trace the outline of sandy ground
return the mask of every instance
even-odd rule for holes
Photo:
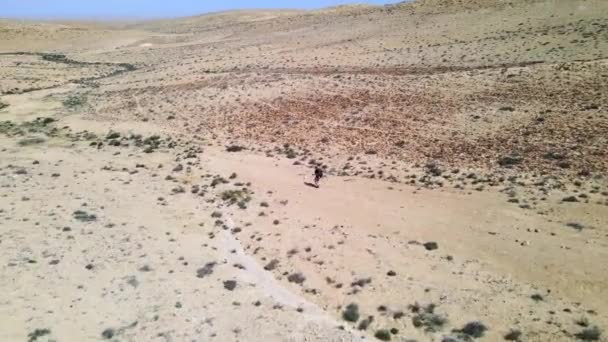
[[[0,341],[357,341],[361,340],[432,341],[606,341],[608,294],[608,191],[607,172],[608,6],[601,1],[487,1],[425,1],[381,7],[349,6],[313,11],[237,11],[187,18],[137,23],[20,22],[0,20],[0,290]],[[310,185],[312,166],[323,167],[327,176],[318,189]]]

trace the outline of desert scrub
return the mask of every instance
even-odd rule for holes
[[[343,319],[350,322],[357,322],[360,316],[359,313],[359,308],[357,304],[354,303],[348,304],[342,314]]]
[[[89,222],[96,221],[97,218],[96,215],[87,213],[87,212],[80,210],[76,210],[75,212],[74,210],[73,216],[75,219],[84,222]]]
[[[599,341],[601,336],[601,332],[599,328],[597,326],[593,326],[595,327],[586,328],[579,332],[574,335],[578,340],[585,341]]]
[[[39,144],[44,143],[46,140],[44,138],[38,137],[28,137],[30,138],[25,138],[19,141],[18,140],[18,145],[23,146],[27,146]]]
[[[214,176],[213,179],[210,184],[211,187],[215,187],[220,184],[226,184],[230,182],[224,178],[220,176]]]
[[[486,326],[482,323],[478,321],[473,321],[475,322],[470,322],[468,323],[463,327],[459,330],[455,330],[455,331],[460,333],[474,338],[478,338],[483,337],[484,333],[488,330]]]
[[[39,117],[32,121],[28,121],[24,122],[18,124],[10,121],[5,121],[0,123],[0,132],[9,136],[20,136],[24,135],[28,133],[39,133],[44,134],[48,136],[57,136],[60,131],[56,128],[48,125],[56,121],[51,118],[47,118]]]
[[[115,330],[111,328],[107,328],[101,334],[104,339],[112,339],[115,335],[116,334]]]
[[[532,294],[530,298],[536,302],[539,302],[544,300],[543,296],[539,294]]]
[[[499,165],[506,168],[510,168],[523,162],[523,158],[520,155],[516,154],[509,154],[511,155],[506,155],[501,157],[498,161]]]
[[[291,282],[298,284],[302,284],[306,279],[304,275],[303,274],[298,272],[299,273],[294,273],[288,276],[288,281]]]
[[[413,325],[417,328],[424,328],[425,331],[430,332],[436,332],[441,330],[443,326],[447,323],[447,319],[436,314],[432,313],[421,313],[415,315],[412,319]]]
[[[41,58],[46,61],[57,62],[64,62],[67,60],[65,55],[64,54],[52,53],[40,53]]]
[[[447,319],[439,315],[434,313],[435,306],[434,304],[430,304],[423,308],[416,303],[416,304],[409,306],[410,310],[415,314],[412,318],[412,324],[417,328],[423,328],[427,332],[435,332],[440,331],[447,322]]]
[[[275,151],[279,154],[283,154],[289,159],[293,159],[297,158],[298,155],[296,151],[288,144],[284,144],[282,148],[279,147],[275,148]]]
[[[72,95],[65,99],[62,103],[65,107],[71,109],[75,109],[81,107],[86,103],[86,99],[85,95],[81,94],[77,94],[79,95]]]
[[[368,317],[360,321],[359,325],[357,327],[358,330],[366,330],[373,321],[374,320],[374,316],[368,316]]]
[[[574,229],[578,231],[582,231],[585,227],[582,224],[574,222],[570,222],[566,224],[566,226]]]
[[[270,271],[274,270],[278,265],[279,264],[279,260],[275,259],[273,259],[265,266],[264,267],[265,270]]]
[[[374,337],[382,341],[390,341],[391,339],[391,335],[389,331],[385,329],[380,329],[375,332]]]
[[[9,105],[1,101],[0,102],[0,110],[1,110],[9,106]]]
[[[119,132],[115,132],[111,131],[106,135],[106,140],[108,140],[117,139],[121,137],[121,134]]]
[[[220,194],[220,198],[225,202],[226,202],[230,205],[238,203],[239,207],[242,209],[246,208],[246,204],[252,199],[247,189],[239,189],[237,190],[228,190],[224,191]]]
[[[229,145],[231,146],[227,146],[226,149],[227,152],[239,152],[245,149],[245,147],[237,145]]]
[[[48,329],[35,329],[34,331],[28,334],[28,342],[33,342],[37,341],[38,338],[47,335],[48,335],[52,332]]]
[[[144,139],[143,140],[141,135],[133,135],[129,138],[134,141],[135,146],[144,148],[143,153],[153,153],[156,149],[160,148],[163,141],[160,136],[156,135],[152,135]],[[171,143],[172,142],[168,142],[167,144],[168,148]]]
[[[522,335],[521,331],[516,329],[511,329],[508,333],[504,335],[504,339],[508,341],[519,341]]]

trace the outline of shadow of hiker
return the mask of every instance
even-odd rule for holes
[[[308,182],[304,182],[304,184],[311,187],[318,188],[318,186],[312,183]]]

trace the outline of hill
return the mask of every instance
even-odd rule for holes
[[[0,341],[157,340],[280,341],[408,340],[427,341],[545,341],[604,340],[608,318],[608,154],[608,3],[603,1],[423,0],[384,6],[351,5],[317,10],[244,10],[138,22],[0,21],[0,253],[0,288],[6,293],[0,323]],[[317,189],[310,176],[314,167],[323,168],[325,175]]]

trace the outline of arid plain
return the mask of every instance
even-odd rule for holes
[[[384,340],[401,341],[607,341],[608,311],[608,2],[587,0],[558,1],[422,0],[380,7],[356,5],[314,10],[243,10],[172,19],[135,22],[80,22],[0,20],[0,290],[0,341],[336,341]],[[320,188],[310,186],[314,166],[325,169]]]

